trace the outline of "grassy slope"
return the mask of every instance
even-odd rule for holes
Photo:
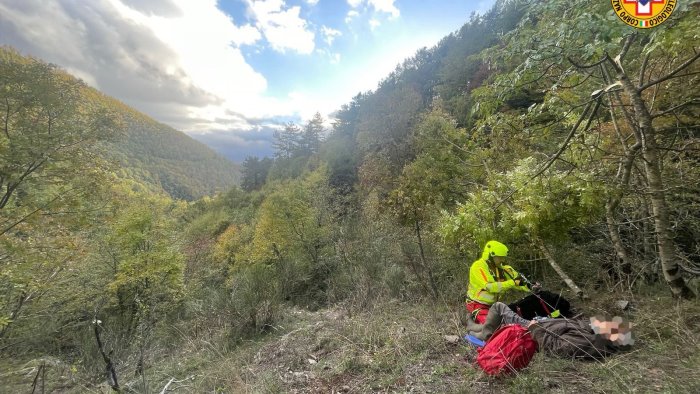
[[[171,383],[171,388],[181,387],[175,392],[308,392],[329,393],[335,391],[359,392],[519,392],[572,392],[612,393],[617,392],[659,392],[700,393],[700,334],[700,304],[696,302],[677,303],[668,297],[647,296],[639,299],[605,294],[583,304],[577,303],[578,309],[586,314],[615,313],[614,300],[624,298],[632,301],[633,307],[625,314],[634,322],[637,341],[632,351],[616,355],[603,363],[554,359],[538,354],[527,369],[512,377],[491,379],[473,365],[474,350],[463,344],[451,345],[444,340],[444,335],[463,334],[460,305],[422,303],[416,304],[389,302],[378,305],[372,310],[354,314],[338,308],[314,313],[295,309],[289,311],[272,333],[230,346],[222,329],[211,322],[199,328],[188,327],[189,334],[180,333],[181,345],[169,348],[162,346],[151,352],[151,367],[146,373],[150,391],[159,392],[171,378],[184,381]],[[63,387],[68,392],[100,391],[99,383],[89,383],[77,374],[70,376],[70,367],[57,363],[48,369],[47,388]],[[31,387],[39,361],[17,362],[3,367],[4,392],[19,392]],[[133,376],[133,366],[121,365],[122,386],[131,386],[138,391],[142,380]]]

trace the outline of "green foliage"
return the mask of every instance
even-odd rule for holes
[[[455,123],[445,112],[436,109],[426,115],[422,121],[418,124],[414,142],[421,153],[409,164],[405,165],[399,180],[399,185],[393,192],[393,205],[398,214],[405,216],[409,211],[424,215],[429,212],[453,206],[457,201],[461,201],[467,190],[468,181],[471,176],[469,164],[474,158],[470,153],[470,142],[467,138],[465,130],[456,127]]]
[[[278,312],[280,304],[280,292],[278,275],[274,267],[263,264],[257,264],[239,269],[232,278],[230,286],[231,293],[230,313],[228,317],[231,321],[235,330],[233,333],[235,338],[247,333],[259,333],[270,328],[273,323],[278,319]]]
[[[137,304],[152,308],[148,313],[163,314],[175,306],[182,295],[183,256],[177,249],[173,232],[173,223],[165,216],[171,214],[173,207],[168,206],[168,201],[153,200],[140,204],[133,203],[120,212],[111,227],[106,246],[110,251],[110,257],[117,262],[115,275],[108,286],[116,299],[121,312],[133,311]]]
[[[248,156],[242,164],[242,174],[241,189],[248,191],[259,190],[266,182],[268,174],[273,163],[272,159],[266,158],[260,159],[256,157],[252,157]]]
[[[451,243],[468,243],[472,249],[477,249],[490,239],[497,238],[507,242],[524,238],[528,238],[533,241],[537,238],[562,241],[571,229],[599,218],[602,212],[601,189],[595,183],[556,171],[550,171],[546,177],[533,178],[541,166],[532,157],[519,162],[513,170],[506,173],[492,175],[486,188],[474,192],[465,203],[460,204],[455,214],[445,213],[442,220],[441,233]]]
[[[108,105],[114,105],[122,111],[122,115],[126,120],[127,129],[124,137],[104,145],[107,156],[114,166],[118,167],[120,176],[153,185],[158,189],[166,192],[174,198],[191,200],[226,190],[239,182],[241,176],[239,166],[220,156],[205,145],[178,131],[140,115],[119,107],[108,101]]]
[[[114,114],[99,104],[86,100],[82,93],[86,88],[84,84],[61,72],[55,67],[30,58],[25,58],[8,49],[0,49],[0,106],[2,130],[0,140],[0,236],[40,211],[47,211],[66,202],[77,186],[86,178],[96,179],[103,165],[94,146],[97,142],[119,133],[119,124]]]
[[[326,286],[325,280],[331,268],[328,258],[331,236],[334,230],[333,213],[329,204],[332,199],[332,192],[328,185],[328,175],[325,166],[306,174],[304,178],[271,185],[270,190],[261,205],[256,218],[249,259],[255,264],[276,264],[279,270],[282,293],[286,299],[310,299],[311,303],[324,302],[323,290]]]

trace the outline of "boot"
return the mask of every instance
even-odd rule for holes
[[[481,332],[482,327],[484,325],[476,323],[471,312],[467,314],[466,327],[467,331]]]
[[[502,320],[501,316],[495,308],[489,309],[489,312],[484,323],[479,331],[470,331],[470,335],[471,335],[481,340],[486,341],[500,325]]]

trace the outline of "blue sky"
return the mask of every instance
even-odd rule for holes
[[[0,44],[13,46],[22,52],[59,65],[103,92],[119,99],[152,117],[204,142],[233,160],[240,161],[247,155],[269,156],[272,132],[288,120],[303,123],[318,111],[331,123],[333,112],[359,92],[373,89],[396,65],[422,47],[435,45],[442,37],[460,28],[473,12],[486,12],[496,0],[436,1],[432,0],[257,0],[0,0]]]

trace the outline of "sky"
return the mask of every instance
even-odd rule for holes
[[[319,111],[331,125],[333,113],[359,93],[371,90],[401,62],[423,47],[432,47],[443,37],[459,29],[473,12],[485,13],[496,0],[95,0],[0,0],[0,45],[8,45],[24,53],[58,65],[106,94],[116,98],[159,121],[182,131],[213,148],[229,159],[240,162],[247,156],[270,156],[272,134],[287,122],[302,124]]]

